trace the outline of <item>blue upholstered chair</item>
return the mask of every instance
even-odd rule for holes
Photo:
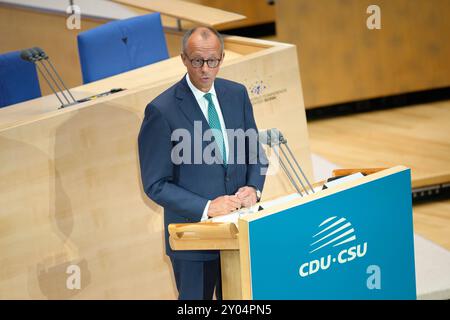
[[[22,60],[20,56],[20,50],[3,54],[0,55],[0,108],[28,100],[36,98],[41,96],[41,91],[37,74],[36,67],[33,63]]]
[[[152,13],[141,16],[110,22],[96,28],[83,32],[78,35],[78,48],[83,78],[83,82],[87,83],[111,76],[160,61],[168,58],[168,54],[167,47],[159,13]]]

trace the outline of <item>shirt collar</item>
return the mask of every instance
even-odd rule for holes
[[[186,80],[189,87],[197,100],[203,99],[206,93],[196,88],[192,83],[189,77],[189,75],[190,74],[186,73]],[[209,93],[214,96],[216,96],[216,90],[215,92],[214,81],[213,84],[210,89],[207,93]]]

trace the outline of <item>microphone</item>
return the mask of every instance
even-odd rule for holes
[[[46,53],[39,47],[33,47],[32,50],[34,50],[37,54],[37,55],[43,59],[48,59],[48,57]]]
[[[273,129],[264,130],[259,132],[259,138],[260,142],[269,146],[270,147],[277,145],[281,143],[287,143],[287,141],[279,130],[275,128],[271,128]]]
[[[308,195],[310,194],[304,184],[298,173],[298,170],[312,193],[316,193],[313,188],[296,159],[294,155],[288,145],[286,140],[280,130],[276,128],[265,130],[259,132],[258,136],[259,142],[268,146],[273,149],[278,159],[283,170],[293,186],[303,198],[303,194],[293,176],[289,170],[290,169],[293,173],[296,178],[300,183],[302,187],[304,192]],[[282,152],[283,158],[279,155],[278,149]],[[290,158],[292,159],[296,166],[296,168],[294,167]],[[288,167],[283,159],[284,158],[289,166],[289,169]],[[288,153],[286,153],[284,149],[285,147]]]
[[[59,90],[69,104],[69,105],[78,103],[77,102],[77,101],[73,96],[69,89],[66,86],[64,82],[57,71],[46,53],[39,47],[35,47],[31,49],[31,50],[35,52],[35,56],[41,63],[45,67],[43,60],[47,61],[48,64],[51,68],[56,76],[63,87],[67,92],[70,97],[71,97],[72,101],[71,101],[65,96],[64,91],[59,86],[56,80],[52,77],[50,72],[46,69],[50,75],[52,79],[57,86]]]
[[[69,89],[66,86],[59,74],[56,70],[50,59],[46,53],[41,49],[41,48],[37,47],[32,48],[38,53],[40,58],[48,62],[54,73],[58,78],[64,89],[67,91],[71,98],[73,102],[73,103],[77,103],[77,101],[73,96]],[[64,95],[64,91],[60,91],[63,93]]]
[[[30,61],[34,60],[33,56],[30,51],[31,50],[22,50],[20,56],[23,60],[32,62]]]
[[[37,59],[34,53],[31,49],[27,49],[22,51],[20,56],[23,60],[28,61],[35,64],[39,73],[40,73],[45,80],[47,84],[48,84],[52,91],[58,99],[62,106],[63,107],[65,106],[64,102],[61,99],[54,88],[52,84],[48,79],[46,75],[42,70],[38,64],[36,63]]]
[[[35,64],[39,72],[43,77],[53,92],[61,103],[61,108],[72,105],[78,103],[59,75],[55,68],[51,62],[48,56],[40,47],[34,47],[29,49],[23,50],[20,55],[23,60],[31,62]],[[64,92],[64,90],[60,88],[59,82],[65,90],[68,94],[72,101],[68,98]],[[60,93],[66,102],[65,104],[58,94],[58,92]],[[49,69],[44,62],[45,60],[50,67]],[[58,82],[53,75],[60,81]],[[45,71],[45,72],[40,68],[42,67]],[[53,87],[56,86],[57,90]],[[50,70],[51,67],[52,73]],[[49,77],[51,80],[50,82]]]

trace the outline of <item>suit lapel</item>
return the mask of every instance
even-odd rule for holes
[[[237,129],[240,124],[237,122],[236,115],[233,111],[233,105],[231,99],[227,96],[227,92],[226,88],[222,85],[220,85],[220,81],[215,81],[215,87],[222,114],[224,119],[226,129]]]
[[[193,94],[188,86],[185,77],[179,83],[176,90],[176,97],[180,100],[178,105],[184,115],[193,125],[197,121],[201,121],[202,124],[201,129],[197,126],[193,127],[198,130],[197,132],[203,137],[204,132],[209,129],[209,125],[200,108]]]
[[[228,96],[226,88],[220,81],[215,81],[215,88],[217,96],[221,110],[223,116],[226,129],[231,130],[235,130],[241,128],[241,124],[238,117],[237,118],[236,113],[233,109],[234,104],[233,103],[232,97]],[[236,166],[236,142],[235,140],[233,144],[230,140],[234,137],[228,134],[228,139],[229,153],[227,169],[228,174],[232,173]]]
[[[189,121],[189,122],[193,124],[196,132],[202,141],[202,157],[203,155],[203,150],[211,143],[203,140],[205,131],[210,129],[209,124],[195,98],[187,83],[185,76],[179,83],[176,92],[176,97],[180,100],[178,105],[182,112]],[[219,152],[214,155],[218,163],[223,163],[222,158]],[[195,121],[202,121],[201,131],[199,126],[195,126]],[[219,150],[216,144],[215,150]]]
[[[188,85],[185,76],[179,83],[176,90],[176,96],[179,101],[178,105],[185,117],[193,124],[197,121],[201,121],[202,125],[200,130],[199,126],[194,126],[194,130],[198,133],[202,139],[206,130],[210,129],[209,124]],[[236,116],[236,114],[233,109],[233,98],[227,96],[227,89],[219,80],[214,83],[217,96],[224,121],[226,129],[236,130],[241,128],[242,123],[240,118]],[[235,144],[230,142],[231,136],[228,136],[229,156],[229,162],[234,164],[228,164],[227,168],[228,172],[234,170],[236,162],[236,145],[232,151],[231,147]],[[202,140],[202,151],[210,143]],[[222,161],[220,154],[216,154],[217,160]]]

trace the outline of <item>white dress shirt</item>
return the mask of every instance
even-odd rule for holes
[[[210,93],[217,113],[218,115],[224,140],[225,150],[227,158],[228,163],[229,153],[228,138],[224,121],[220,106],[213,83],[210,90],[207,93]],[[189,77],[189,74],[186,74],[186,79],[187,83],[193,94],[205,118],[208,123],[208,101],[204,96],[206,93],[198,89],[193,85]],[[211,201],[210,199],[206,205],[204,209],[201,221],[205,221],[209,218],[207,214]]]

